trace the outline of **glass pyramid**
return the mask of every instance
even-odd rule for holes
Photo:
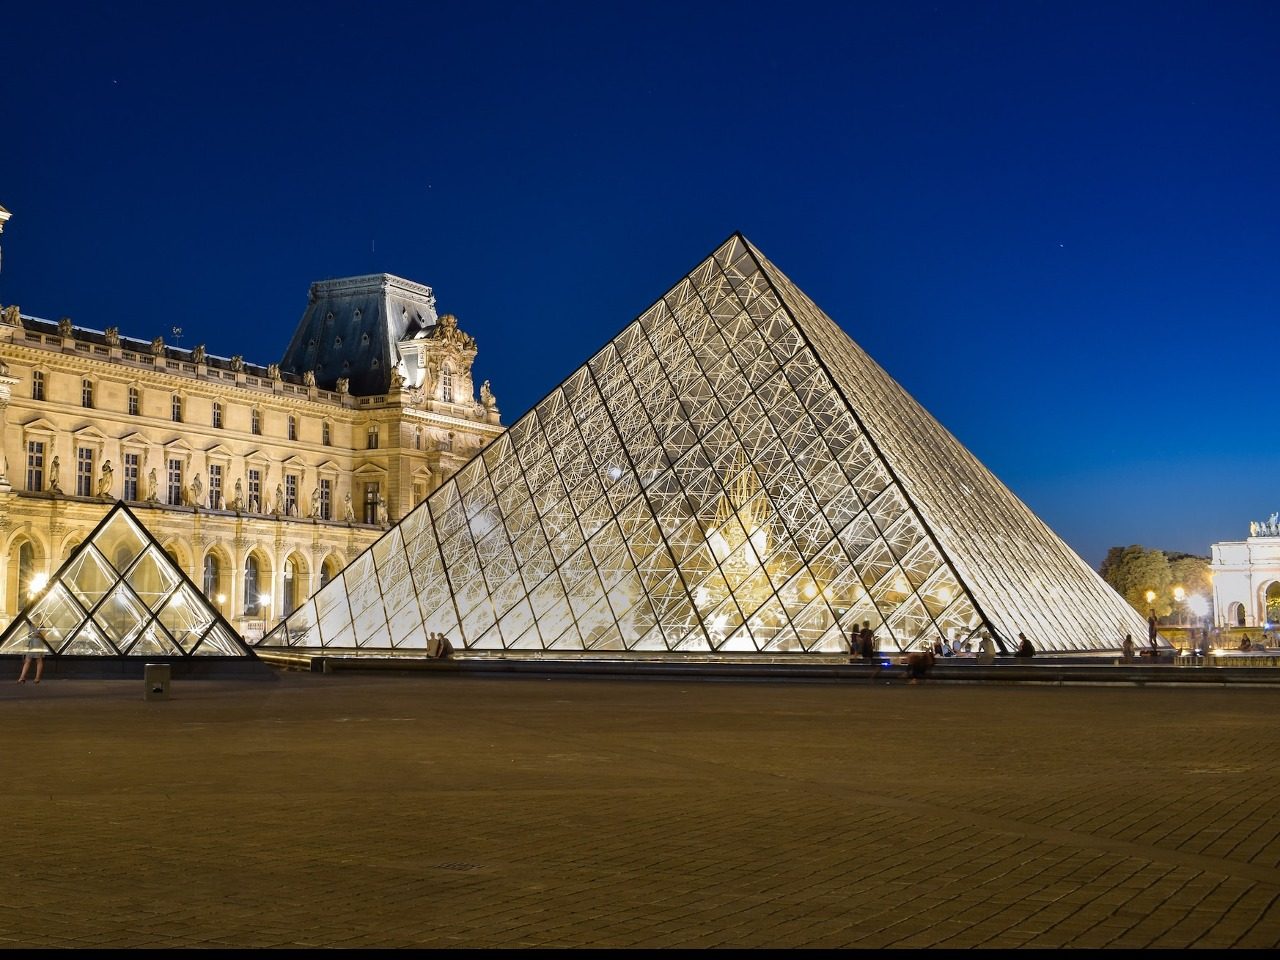
[[[603,651],[682,655],[847,653],[849,632],[869,620],[884,650],[989,630],[1002,649],[1013,650],[1021,630],[1042,650],[1116,649],[1125,633],[1144,637],[1146,624],[1133,609],[753,246],[736,234],[260,642],[266,646],[385,653],[425,651],[428,633],[445,633],[458,651]]]
[[[252,651],[166,553],[123,502],[118,502],[39,594],[35,596],[0,635],[0,653],[26,653],[34,625],[42,628],[46,653],[55,655],[132,656],[155,658],[196,656],[253,657]]]

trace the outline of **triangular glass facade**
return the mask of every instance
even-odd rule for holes
[[[264,645],[314,649],[422,652],[437,631],[464,651],[630,651],[657,654],[842,653],[851,630],[869,620],[885,648],[907,649],[938,635],[962,640],[985,628],[1007,649],[1024,630],[1040,650],[1115,649],[1126,632],[1144,637],[1145,621],[743,237],[734,236],[263,640]]]
[[[42,629],[46,654],[56,655],[124,656],[153,658],[198,656],[253,657],[253,653],[123,503],[117,503],[44,588],[0,635],[0,653],[26,653],[34,625]]]

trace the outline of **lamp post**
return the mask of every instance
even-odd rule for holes
[[[1185,608],[1183,605],[1186,598],[1186,593],[1184,588],[1180,585],[1174,587],[1173,592],[1174,598],[1179,610],[1179,621],[1180,625],[1185,625]]]

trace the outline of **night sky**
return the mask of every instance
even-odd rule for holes
[[[310,3],[287,13],[269,5],[9,4],[0,23],[0,203],[14,215],[4,234],[0,300],[44,316],[269,363],[281,357],[316,279],[386,271],[428,284],[478,343],[477,382],[488,377],[509,424],[736,230],[742,231],[1083,557],[1096,567],[1109,546],[1133,543],[1201,554],[1280,508],[1280,350],[1280,3],[916,3],[897,1],[834,4]]]

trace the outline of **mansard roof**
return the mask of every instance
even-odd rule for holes
[[[430,287],[384,273],[315,282],[310,287],[308,305],[280,364],[282,372],[300,374],[313,369],[318,388],[334,390],[339,378],[347,378],[351,394],[364,396],[387,392],[392,372],[400,360],[397,344],[436,325],[435,299]]]

